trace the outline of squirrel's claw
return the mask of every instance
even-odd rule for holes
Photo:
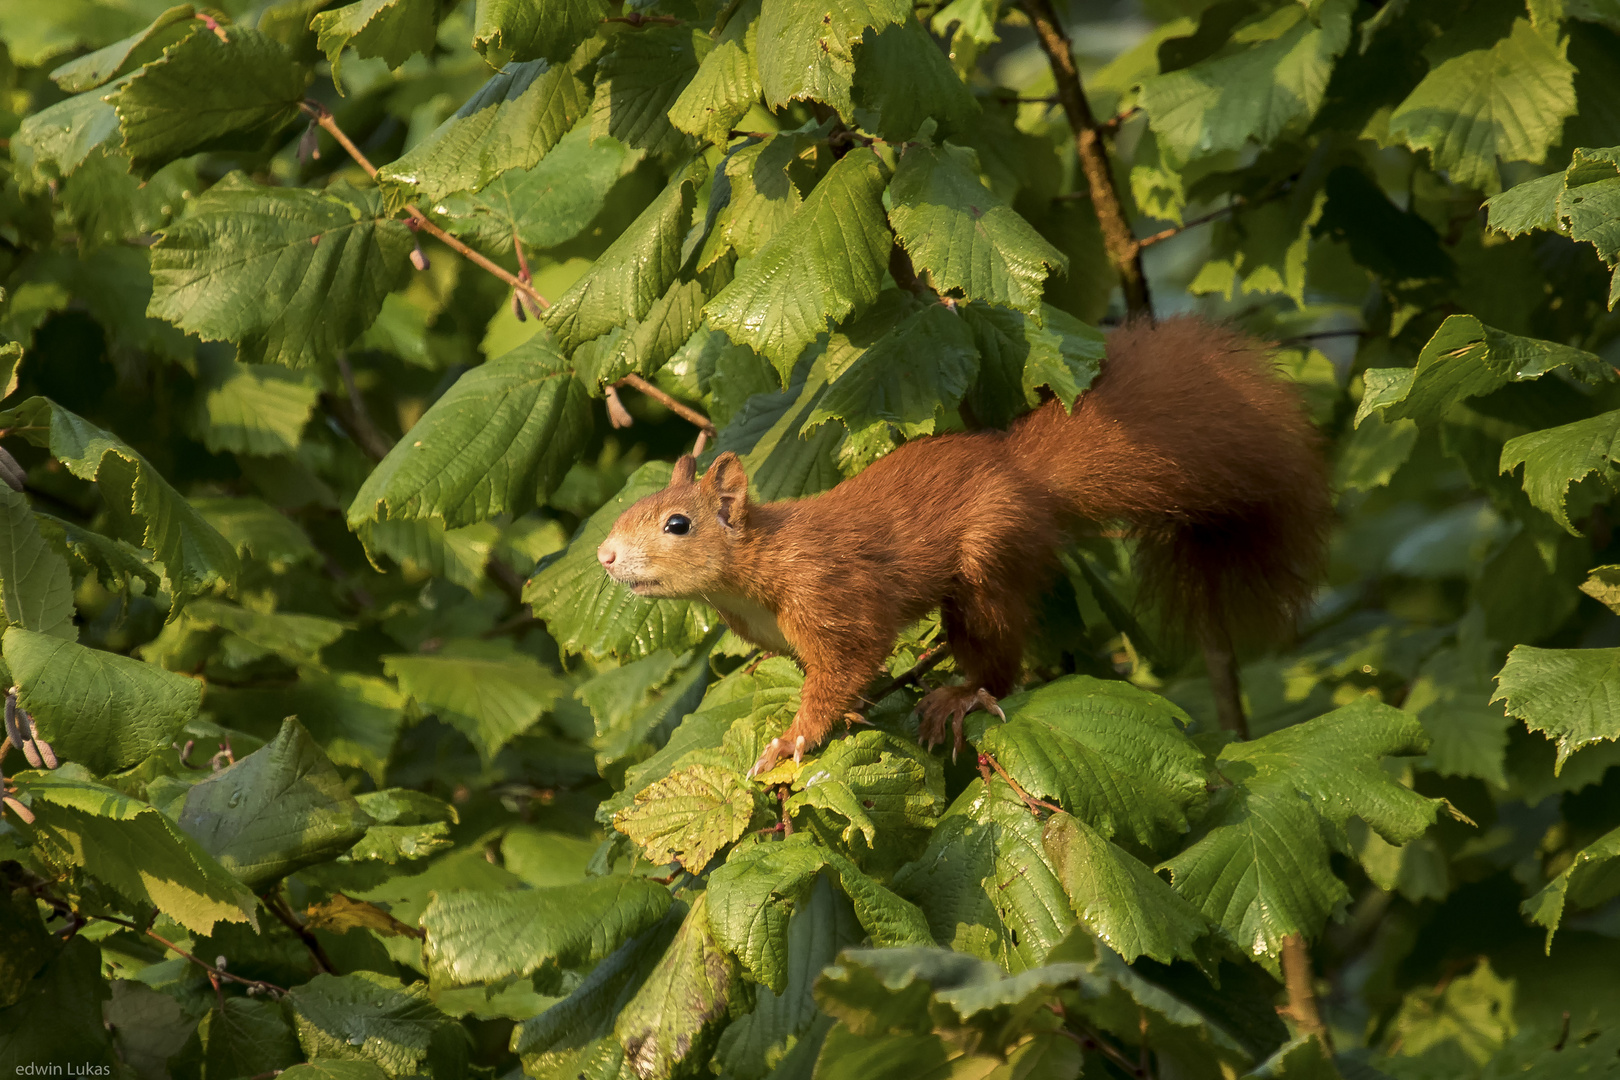
[[[751,779],[774,768],[782,756],[785,749],[780,738],[771,740],[754,764],[747,773],[747,778]]]
[[[965,748],[964,726],[965,716],[976,708],[981,708],[996,715],[1005,722],[1006,717],[996,698],[983,688],[974,688],[958,685],[937,688],[920,699],[914,710],[920,715],[919,741],[930,750],[944,742],[948,723],[953,739],[952,760]]]

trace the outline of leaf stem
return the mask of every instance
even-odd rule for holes
[[[1021,5],[1033,23],[1042,48],[1047,55],[1055,79],[1057,96],[1073,131],[1078,158],[1087,180],[1109,258],[1119,273],[1129,315],[1153,318],[1152,301],[1141,258],[1141,246],[1133,235],[1116,186],[1103,136],[1104,127],[1098,123],[1084,92],[1072,50],[1072,44],[1050,0],[1021,0]]]
[[[527,282],[476,251],[435,224],[415,205],[405,205],[404,210],[412,219],[412,227],[426,231],[444,244],[485,270],[495,275],[544,309],[550,308],[550,302]],[[318,101],[306,100],[301,106],[302,110],[333,137],[349,156],[374,179],[379,171],[339,126],[330,111]]]
[[[1064,812],[1062,807],[1033,797],[1012,777],[993,755],[981,751],[978,756],[979,769],[988,782],[987,769],[992,769],[1006,782],[1025,804],[1033,816],[1039,818],[1039,809],[1043,809],[1056,813]]]
[[[639,375],[633,373],[625,376],[615,383],[615,387],[629,386],[654,399],[666,408],[697,426],[712,437],[716,431],[711,421],[702,414],[680,402]]]
[[[371,418],[356,384],[351,366],[345,354],[340,353],[337,358],[337,365],[347,396],[348,428],[355,441],[368,456],[379,463],[390,452],[394,442],[379,430]]]

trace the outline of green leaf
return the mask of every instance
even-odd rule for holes
[[[229,666],[244,667],[267,656],[278,656],[292,665],[320,668],[320,650],[337,641],[349,628],[347,624],[323,617],[281,612],[264,612],[210,599],[198,599],[187,606],[179,617],[180,630],[218,630],[226,632],[218,650]]]
[[[931,121],[935,135],[947,136],[964,129],[979,113],[978,102],[916,17],[868,31],[855,49],[855,71],[851,97],[860,126],[898,144],[917,136]]]
[[[742,991],[735,962],[722,951],[713,934],[707,911],[709,893],[699,892],[662,960],[615,1019],[613,1033],[623,1046],[626,1060],[640,1080],[669,1080],[684,1061],[706,1062],[723,1024],[731,1015],[734,997]]]
[[[32,181],[25,186],[44,187],[51,181],[71,177],[94,150],[108,141],[118,130],[117,111],[104,101],[100,93],[89,92],[67,98],[24,118],[14,135],[12,150],[22,178]]]
[[[76,94],[95,89],[159,58],[167,47],[203,26],[195,17],[192,5],[180,5],[166,9],[143,29],[129,36],[59,66],[49,73],[51,78],[65,93]]]
[[[324,862],[345,852],[364,835],[371,821],[350,793],[341,774],[298,720],[288,717],[273,741],[189,788],[178,823],[224,867],[256,891],[306,866]]]
[[[1482,620],[1477,631],[1459,634],[1458,645],[1438,651],[1426,660],[1401,707],[1419,718],[1432,741],[1428,754],[1433,769],[1442,775],[1477,777],[1500,789],[1509,785],[1504,769],[1511,721],[1500,704],[1490,704],[1492,667],[1488,643],[1484,641]]]
[[[697,72],[668,109],[669,122],[679,130],[719,146],[728,145],[732,128],[761,97],[761,84],[756,60],[758,20],[754,13],[739,10],[733,13],[711,51],[703,57]]]
[[[848,822],[840,831],[843,841],[850,844],[858,833],[869,848],[876,846],[880,835],[889,838],[912,831],[932,829],[944,808],[944,781],[935,759],[916,747],[882,731],[861,731],[835,742],[806,764],[792,784],[794,793],[782,807],[790,815],[812,806],[832,813]]]
[[[153,295],[148,311],[204,338],[237,342],[241,360],[301,367],[327,362],[356,339],[377,316],[385,296],[403,281],[413,246],[410,230],[387,213],[378,194],[337,183],[318,193],[304,189],[262,187],[244,181],[220,183],[197,199],[186,217],[168,226],[152,250]]]
[[[643,878],[616,876],[589,880],[575,885],[495,892],[470,891],[436,894],[420,918],[427,935],[425,949],[431,973],[455,986],[530,974],[549,960],[562,967],[581,967],[603,959],[625,941],[662,920],[672,900],[667,889]]]
[[[565,551],[543,563],[524,588],[523,601],[532,605],[536,617],[545,621],[552,637],[567,651],[594,657],[613,656],[631,660],[665,649],[678,654],[702,640],[720,621],[712,609],[698,601],[645,600],[606,575],[596,558],[596,550],[619,515],[636,500],[666,486],[672,469],[667,462],[649,462],[633,473],[620,492],[585,521]]]
[[[1595,742],[1620,740],[1620,649],[1543,649],[1521,644],[1514,647],[1497,677],[1498,688],[1490,701],[1503,701],[1508,713],[1523,720],[1530,730],[1545,733],[1556,744],[1555,776],[1574,752]]]
[[[1056,799],[1067,811],[1109,839],[1119,834],[1148,848],[1188,829],[1187,810],[1204,795],[1206,781],[1202,754],[1183,733],[1187,715],[1165,698],[1118,681],[1072,675],[1002,701],[1007,723],[986,723],[977,745],[994,756],[1032,796]]]
[[[1322,102],[1336,59],[1348,46],[1352,5],[1344,0],[1325,0],[1313,18],[1301,4],[1285,5],[1253,16],[1236,27],[1227,45],[1192,65],[1142,80],[1139,99],[1162,148],[1183,162],[1226,151],[1241,150],[1250,139],[1267,146],[1292,127],[1301,127],[1314,117]]]
[[[295,455],[320,393],[319,384],[307,374],[272,365],[239,363],[221,356],[212,364],[199,363],[202,391],[197,402],[197,422],[204,444],[212,451],[267,456]]]
[[[122,656],[86,647],[64,639],[13,626],[5,631],[3,642],[5,660],[19,686],[19,703],[34,716],[40,733],[64,760],[76,761],[98,774],[110,773],[135,764],[172,743],[183,726],[197,715],[201,693],[201,683]]]
[[[686,25],[657,25],[613,35],[597,63],[596,93],[592,105],[592,137],[609,136],[633,148],[642,149],[653,155],[677,157],[690,146],[687,136],[672,123],[671,112],[713,44],[706,31]]]
[[[603,208],[611,187],[623,171],[628,155],[623,145],[612,139],[591,140],[589,125],[583,122],[567,134],[532,168],[513,168],[502,173],[476,194],[461,193],[445,197],[432,209],[441,224],[450,232],[494,251],[509,251],[514,235],[528,248],[551,248],[579,235]]]
[[[1436,66],[1389,117],[1389,135],[1416,150],[1429,149],[1434,169],[1448,173],[1453,182],[1493,192],[1500,188],[1497,160],[1541,162],[1560,138],[1564,120],[1575,113],[1574,67],[1567,59],[1567,40],[1555,40],[1536,31],[1526,19],[1515,20],[1510,34],[1487,49],[1476,49],[1453,57]]]
[[[662,865],[673,861],[698,874],[720,850],[743,835],[754,812],[754,794],[733,771],[696,764],[657,781],[637,793],[634,806],[616,813],[613,826],[636,842],[654,865]]]
[[[1083,926],[1130,963],[1143,954],[1166,964],[1176,959],[1198,960],[1194,945],[1210,928],[1203,915],[1148,867],[1078,819],[1061,813],[1048,820],[1043,833],[1045,848]]]
[[[499,537],[499,530],[491,521],[449,531],[435,518],[370,521],[355,530],[373,563],[377,555],[388,555],[411,575],[444,577],[469,591],[479,591],[485,583],[485,568]]]
[[[196,32],[165,50],[161,59],[144,67],[107,99],[116,109],[123,136],[122,148],[135,171],[147,177],[172,160],[206,150],[225,149],[258,150],[298,118],[309,73],[282,43],[256,30],[233,25],[221,35]],[[200,107],[196,89],[207,85],[206,107]]]
[[[1581,532],[1570,522],[1567,500],[1571,485],[1594,473],[1599,473],[1606,484],[1612,488],[1620,479],[1614,460],[1620,452],[1620,410],[1584,420],[1536,431],[1510,439],[1502,446],[1501,472],[1509,473],[1524,465],[1523,486],[1532,504],[1549,515],[1574,536]]]
[[[530,61],[540,58],[557,64],[567,60],[582,41],[594,34],[607,12],[598,0],[478,0],[474,26],[474,46],[496,66],[508,60]]]
[[[834,373],[816,408],[803,423],[807,430],[833,419],[841,420],[854,439],[875,428],[885,435],[892,424],[905,439],[934,433],[971,387],[978,375],[978,358],[968,326],[956,312],[944,304],[931,304],[918,309],[910,298],[897,292],[886,294],[893,302],[879,302],[869,313],[834,335],[828,347],[830,360],[837,354],[857,354]]]
[[[1233,787],[1219,792],[1190,845],[1166,863],[1178,892],[1193,902],[1237,944],[1257,957],[1279,955],[1284,937],[1297,933],[1313,938],[1331,912],[1350,895],[1328,866],[1329,841],[1342,845],[1342,831],[1352,817],[1361,819],[1390,844],[1401,845],[1418,838],[1433,821],[1441,800],[1429,800],[1394,781],[1380,763],[1386,755],[1422,753],[1429,741],[1416,719],[1367,696],[1334,712],[1248,742],[1230,743],[1221,751],[1217,766]]]
[[[414,53],[431,54],[436,39],[440,0],[360,0],[345,6],[316,15],[309,26],[318,34],[318,47],[331,64],[333,84],[342,92],[340,63],[343,50],[352,44],[358,57],[383,58],[391,69],[398,69]]]
[[[426,1057],[435,1031],[452,1021],[433,1005],[426,985],[419,982],[406,987],[399,980],[367,971],[341,976],[318,974],[305,983],[292,987],[287,998],[303,1052],[311,1059],[371,1061],[391,1075],[415,1074]]]
[[[853,46],[861,40],[867,28],[906,22],[912,9],[898,0],[827,0],[805,3],[798,0],[763,0],[758,31],[758,65],[766,104],[775,110],[793,100],[810,99],[828,103],[848,118],[852,112],[850,85],[854,72]]]
[[[1512,335],[1484,325],[1471,315],[1452,315],[1445,320],[1423,348],[1414,369],[1372,368],[1366,372],[1367,390],[1355,416],[1358,424],[1375,411],[1382,411],[1385,422],[1406,418],[1414,420],[1422,427],[1434,426],[1451,406],[1466,399],[1485,395],[1514,382],[1534,380],[1560,367],[1587,383],[1613,381],[1614,370],[1589,352],[1556,343]]]
[[[731,450],[741,455],[754,497],[762,501],[805,496],[830,488],[843,479],[834,456],[845,434],[840,424],[827,424],[807,433],[805,424],[825,393],[827,364],[825,352],[806,369],[802,364],[798,368],[804,379],[785,390],[752,395],[717,440],[716,451]],[[777,378],[773,370],[767,377],[774,387]]]
[[[250,1069],[277,1070],[296,1063],[302,1056],[287,1017],[278,1002],[235,997],[225,999],[205,1016],[196,1031],[202,1045],[202,1069],[205,1075],[238,1077],[255,1075]]]
[[[26,498],[8,486],[0,486],[0,598],[3,602],[5,623],[74,642],[78,637],[74,622],[73,586],[66,561],[48,546]]]
[[[696,189],[704,179],[704,166],[697,162],[679,173],[554,305],[547,314],[547,323],[563,353],[572,353],[578,346],[632,320],[643,319],[675,281],[682,264],[681,245],[691,221]]]
[[[912,146],[903,153],[887,194],[892,204],[888,215],[897,237],[919,272],[924,272],[936,290],[1038,313],[1043,284],[1050,268],[1066,273],[1069,259],[1038,234],[1020,215],[979,181],[973,152],[948,145],[937,147]]]
[[[886,949],[857,948],[845,951],[817,985],[816,1001],[854,1033],[872,1035],[927,1026],[961,1026],[981,1018],[993,1025],[1028,1014],[1052,998],[1056,989],[1076,984],[1087,972],[1079,963],[1052,964],[1010,976],[990,962],[935,946]]]
[[[503,356],[464,373],[403,437],[367,478],[347,512],[351,529],[368,521],[433,517],[452,528],[470,525],[502,514],[523,515],[553,491],[592,434],[593,418],[588,390],[545,339],[538,335]]]
[[[196,935],[209,934],[217,921],[250,923],[257,931],[256,901],[252,893],[177,825],[153,807],[92,781],[80,766],[69,763],[51,773],[29,773],[17,778],[17,784],[28,796],[36,820],[31,828],[36,848],[49,863],[81,867],[133,903],[152,905]]]
[[[242,555],[259,561],[279,573],[294,565],[319,561],[319,554],[305,532],[289,517],[257,498],[194,498],[189,501],[191,506]]]
[[[453,114],[397,160],[380,168],[377,179],[391,206],[417,200],[432,204],[458,191],[478,191],[509,169],[529,169],[538,163],[588,113],[593,91],[587,75],[601,49],[600,39],[590,39],[565,63],[550,65],[544,59],[508,64]]]
[[[109,996],[107,981],[101,977],[101,954],[95,943],[79,936],[65,945],[37,976],[20,983],[18,1003],[0,1010],[0,1065],[13,1072],[33,1066],[47,1067],[56,1062],[72,1062],[87,1072],[105,1069],[110,1076],[121,1064],[102,1017],[104,1004]]]
[[[319,1058],[311,1062],[299,1064],[280,1070],[277,1076],[286,1077],[290,1080],[387,1080],[389,1075],[372,1061],[351,1061]]]
[[[1620,261],[1620,231],[1613,226],[1620,214],[1620,146],[1601,149],[1576,148],[1570,165],[1563,174],[1554,174],[1521,184],[1488,200],[1489,226],[1513,237],[1537,229],[1562,232],[1575,241],[1591,243],[1605,263],[1612,268]],[[1612,310],[1620,300],[1620,275],[1612,278],[1608,305]]]
[[[1546,948],[1549,955],[1553,938],[1561,923],[1566,905],[1573,904],[1579,908],[1596,908],[1620,892],[1620,829],[1615,829],[1578,851],[1565,869],[1538,893],[1523,902],[1520,909],[1530,921],[1547,929]]]
[[[122,540],[109,537],[47,515],[36,513],[42,534],[59,550],[64,552],[87,571],[95,572],[104,586],[111,590],[127,590],[144,595],[156,594],[161,586],[161,577],[153,568],[148,554]]]
[[[467,734],[486,762],[492,761],[501,748],[513,738],[529,729],[567,688],[559,677],[528,655],[513,653],[503,656],[433,655],[400,655],[383,657],[384,672],[398,680],[401,690],[426,710],[439,712],[441,719]]]
[[[747,344],[771,360],[786,381],[803,348],[828,329],[829,320],[836,322],[875,301],[893,244],[880,206],[886,171],[875,154],[855,149],[837,161],[811,192],[789,222],[766,243],[753,262],[707,305],[708,320],[737,343]]]
[[[718,942],[739,960],[752,978],[779,994],[785,991],[789,960],[787,935],[792,909],[802,903],[822,866],[833,870],[854,907],[857,918],[878,945],[921,944],[930,940],[928,925],[918,908],[863,873],[848,859],[814,843],[807,835],[797,834],[782,841],[745,844],[733,849],[724,864],[709,875],[710,922]]]
[[[1042,401],[1042,390],[1048,390],[1069,410],[1097,376],[1105,350],[1105,339],[1098,330],[1051,306],[1042,305],[1039,319],[1026,313],[976,302],[957,307],[972,336],[979,358],[979,377],[967,398],[979,423],[1005,429],[1015,418]]]
[[[1041,825],[1007,783],[997,778],[989,786],[976,778],[960,795],[934,831],[924,852],[894,876],[894,889],[921,907],[936,943],[994,962],[1014,973],[1040,966],[1076,926],[1073,906],[1045,849]]]
[[[721,1035],[713,1063],[738,1080],[763,1080],[771,1071],[771,1063],[808,1034],[819,1015],[812,989],[823,971],[845,947],[857,944],[864,936],[847,899],[838,892],[829,875],[818,874],[805,901],[795,909],[788,923],[787,979],[781,994],[764,985],[757,986],[755,1009],[728,1026]]]
[[[807,136],[796,133],[783,133],[760,140],[741,143],[725,158],[724,173],[730,185],[730,197],[715,230],[744,259],[755,256],[764,244],[790,221],[803,201],[798,188],[788,174],[788,165]]]

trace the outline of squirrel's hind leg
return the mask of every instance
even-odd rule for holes
[[[1029,604],[1016,589],[978,588],[947,598],[941,605],[942,620],[957,668],[965,677],[963,684],[938,688],[925,695],[915,707],[920,719],[919,742],[931,749],[945,741],[947,729],[953,737],[953,758],[965,748],[964,717],[978,707],[1006,719],[996,699],[1011,692],[1021,672],[1023,645],[1030,617]]]

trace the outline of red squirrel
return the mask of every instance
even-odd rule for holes
[[[749,775],[821,745],[839,719],[860,720],[852,710],[906,626],[938,607],[952,655],[966,682],[933,690],[918,702],[921,741],[937,746],[949,724],[961,749],[963,717],[977,706],[993,711],[1019,680],[1026,634],[1070,528],[1085,522],[1122,522],[1139,538],[1136,560],[1147,590],[1188,634],[1286,634],[1324,570],[1331,503],[1317,435],[1294,385],[1276,374],[1267,346],[1231,328],[1183,316],[1152,325],[1137,322],[1112,332],[1099,376],[1072,407],[1050,400],[1001,431],[944,434],[910,441],[825,493],[796,500],[754,504],[739,457],[722,452],[698,481],[694,457],[679,458],[668,486],[627,508],[597,551],[607,573],[642,597],[700,599],[713,606],[737,635],[768,650],[792,654],[805,670],[800,709],[788,730],[769,744]]]

